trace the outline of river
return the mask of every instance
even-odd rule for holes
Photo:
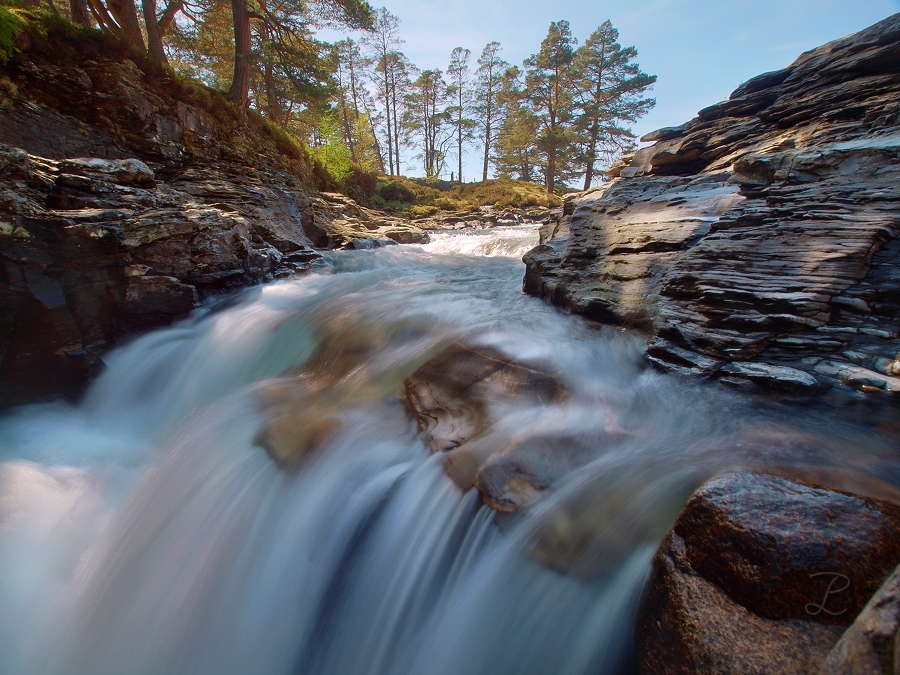
[[[522,254],[538,241],[535,226],[437,234],[429,245],[340,252],[313,274],[250,289],[205,305],[182,323],[141,336],[108,355],[106,368],[79,404],[51,403],[21,407],[0,418],[0,673],[336,673],[615,673],[633,668],[632,620],[653,552],[689,494],[705,478],[733,465],[816,462],[897,474],[890,443],[856,405],[814,411],[793,401],[772,401],[649,370],[642,358],[643,336],[568,316],[521,292]],[[406,376],[454,340],[477,341],[523,361],[547,364],[567,386],[567,400],[545,410],[508,411],[502,428],[599,439],[547,497],[516,517],[500,518],[471,490],[463,492],[445,476],[438,456],[431,456],[398,392]],[[320,379],[317,396],[294,396],[299,415],[338,420],[314,455],[295,471],[280,470],[256,442],[274,379],[305,366]],[[553,542],[562,518],[586,537],[577,563],[561,563]]]

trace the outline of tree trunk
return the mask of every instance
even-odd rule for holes
[[[109,13],[102,0],[88,0],[88,7],[101,29],[107,30],[122,42],[127,42],[127,38],[125,34]]]
[[[390,98],[387,78],[385,78],[385,104],[387,131],[388,151],[388,160],[389,174],[393,176],[394,172],[393,147],[393,135],[391,121],[391,113]]]
[[[277,124],[284,124],[278,99],[277,89],[275,84],[273,63],[271,57],[266,57],[264,78],[266,90],[266,107],[267,115],[271,121]]]
[[[72,20],[72,22],[89,28],[91,25],[89,16],[89,12],[87,4],[87,0],[70,0],[70,9]]]
[[[460,125],[458,131],[458,182],[462,184],[462,125],[460,119]]]
[[[167,58],[164,50],[158,23],[156,16],[156,0],[142,0],[142,8],[147,35],[149,54],[152,59],[160,63],[167,63]]]
[[[491,140],[491,114],[490,107],[488,107],[486,117],[484,153],[483,164],[483,181],[487,181],[488,177],[489,161],[489,155]]]
[[[115,19],[124,32],[126,39],[137,49],[142,52],[146,50],[134,0],[109,0],[108,4],[110,11]]]
[[[232,7],[235,43],[234,70],[233,79],[228,94],[232,101],[240,108],[247,108],[249,101],[249,94],[251,62],[251,38],[250,21],[247,0],[232,0]]]
[[[594,166],[596,159],[596,150],[598,134],[598,128],[596,123],[591,127],[591,132],[588,150],[588,154],[585,175],[584,190],[589,190],[593,176]]]
[[[556,159],[556,153],[554,148],[548,154],[548,160],[546,180],[546,188],[548,194],[553,194],[555,183]]]
[[[164,36],[173,23],[177,13],[183,9],[184,5],[183,0],[171,0],[170,4],[167,6],[158,22],[158,29],[161,36]]]
[[[399,143],[399,136],[400,126],[397,105],[396,76],[392,81],[392,98],[394,129],[394,146],[396,169],[396,175],[401,176],[401,165]]]

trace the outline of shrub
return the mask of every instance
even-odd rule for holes
[[[421,218],[433,216],[441,210],[437,206],[427,205],[414,205],[409,210],[409,216],[412,218]]]
[[[457,211],[460,205],[457,201],[444,197],[440,197],[434,200],[434,205],[442,210],[449,211]]]
[[[377,194],[384,200],[388,202],[393,201],[412,203],[416,201],[416,195],[410,187],[398,180],[389,180],[378,186]]]
[[[373,172],[364,169],[357,164],[352,164],[352,170],[345,183],[344,192],[359,201],[369,202],[375,194],[377,185],[377,175]]]

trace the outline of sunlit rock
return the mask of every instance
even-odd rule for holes
[[[637,325],[652,334],[647,356],[660,369],[802,392],[837,386],[840,393],[900,391],[895,380],[859,372],[893,360],[900,346],[900,282],[896,272],[900,258],[900,114],[900,84],[888,64],[900,61],[900,15],[894,15],[867,29],[803,54],[788,68],[749,79],[724,102],[705,108],[689,123],[648,134],[643,140],[654,141],[612,168],[613,181],[603,190],[583,193],[566,202],[557,240],[547,240],[526,255],[525,291],[600,322]]]

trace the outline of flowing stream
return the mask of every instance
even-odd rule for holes
[[[815,413],[790,402],[767,402],[645,368],[640,334],[589,325],[521,293],[522,255],[538,240],[535,226],[441,234],[428,245],[340,253],[314,274],[247,290],[204,307],[177,325],[142,336],[109,355],[106,369],[77,406],[59,403],[25,406],[0,417],[0,673],[119,674],[342,673],[614,673],[633,669],[632,621],[653,552],[693,488],[718,470],[746,464],[823,463],[899,477],[890,439],[856,407]],[[397,394],[405,378],[454,340],[475,340],[523,361],[548,364],[567,388],[566,401],[547,410],[510,410],[498,424],[504,429],[597,440],[547,496],[517,516],[502,517],[450,481]],[[284,392],[304,420],[333,420],[314,453],[297,470],[282,471],[257,443],[268,401]],[[574,528],[584,542],[579,560],[566,560],[556,543]],[[313,372],[316,396],[290,390],[290,372]]]

